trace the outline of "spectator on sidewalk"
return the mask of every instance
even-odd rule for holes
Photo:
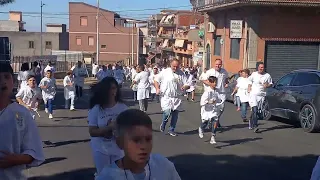
[[[85,78],[87,75],[86,69],[82,67],[82,62],[80,61],[78,61],[77,65],[73,70],[74,79],[75,83],[76,92],[76,96],[77,98],[81,98],[83,94],[83,90]]]

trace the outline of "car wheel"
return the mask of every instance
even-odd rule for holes
[[[320,123],[320,121],[316,119],[316,113],[314,109],[311,105],[307,104],[306,103],[301,109],[299,113],[299,118],[301,126],[304,131],[309,133],[317,131],[319,127]]]
[[[263,105],[262,103],[262,107],[261,111],[262,109],[261,113],[262,111],[262,116],[263,120],[269,120],[271,118],[272,114],[271,114],[269,105],[267,100],[264,100]]]

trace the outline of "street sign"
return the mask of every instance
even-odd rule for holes
[[[242,20],[231,20],[230,23],[230,38],[242,38]]]

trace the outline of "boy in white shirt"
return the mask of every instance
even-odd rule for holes
[[[34,120],[36,114],[39,116],[38,112],[37,112],[39,101],[40,100],[42,99],[41,94],[41,92],[39,88],[38,87],[37,89],[35,76],[31,75],[30,74],[27,78],[27,86],[19,90],[20,91],[16,94],[16,98],[20,105],[24,106],[25,107],[30,111],[33,118]]]
[[[225,102],[223,102],[221,97],[216,88],[217,80],[217,78],[213,76],[209,76],[208,80],[210,84],[209,88],[207,88],[201,97],[200,105],[201,107],[201,118],[202,120],[201,125],[199,128],[199,138],[203,138],[204,134],[204,130],[210,122],[208,121],[211,121],[211,126],[212,134],[210,142],[210,144],[214,144],[217,142],[215,141],[216,131],[218,126],[219,120],[219,116],[221,112],[221,108],[220,106]]]
[[[13,78],[13,71],[10,63],[0,62],[0,121],[1,119],[0,127],[1,131],[0,138],[0,180],[26,180],[27,178],[23,175],[23,171],[28,167],[38,166],[45,161],[42,144],[37,127],[29,111],[23,106],[11,101],[11,94],[13,90],[14,83]]]
[[[75,110],[74,104],[75,96],[75,85],[73,76],[73,72],[72,71],[68,71],[66,76],[65,77],[63,81],[64,89],[65,107],[65,109],[69,109],[69,102],[70,104],[70,109],[71,111]]]
[[[123,112],[117,117],[115,128],[116,143],[124,152],[124,157],[105,167],[96,179],[97,180],[135,180],[139,179],[148,180],[156,179],[163,180],[179,180],[181,179],[175,168],[173,163],[161,155],[151,154],[152,148],[152,122],[149,116],[142,111],[135,109],[130,109]]]
[[[39,86],[42,90],[42,96],[45,103],[45,112],[48,113],[49,113],[49,119],[53,119],[53,101],[55,97],[56,93],[56,82],[55,78],[52,77],[52,73],[49,69],[46,73],[46,77],[43,78],[40,82]]]

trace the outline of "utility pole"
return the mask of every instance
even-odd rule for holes
[[[96,15],[97,24],[96,31],[97,29],[96,36],[97,36],[96,39],[96,62],[98,66],[99,64],[99,14],[100,6],[100,2],[101,1],[97,0],[97,17]]]
[[[41,0],[41,29],[40,38],[41,52],[41,57],[43,54],[43,39],[42,41],[43,37],[43,15],[42,17],[43,13],[43,6],[45,5]]]
[[[133,64],[135,64],[134,61],[134,33],[135,21],[132,21],[132,32],[131,47],[131,57]],[[136,63],[139,64],[139,63],[140,62]]]

